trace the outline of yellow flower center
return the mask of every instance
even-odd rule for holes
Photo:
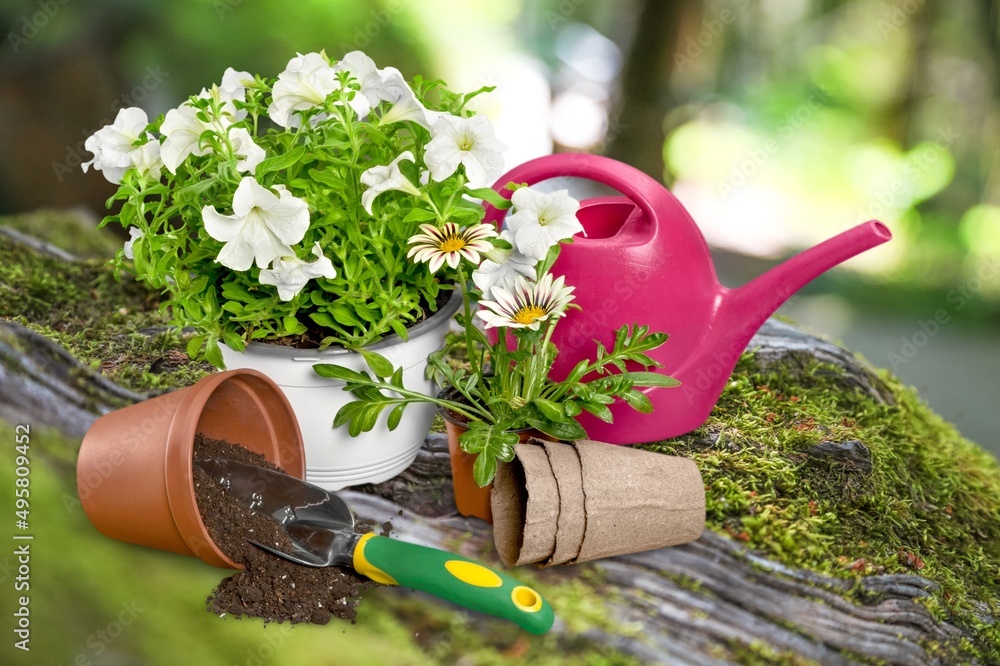
[[[529,305],[522,308],[515,313],[512,319],[518,324],[527,325],[531,325],[546,314],[545,308],[535,305]]]
[[[467,245],[466,241],[461,238],[452,236],[445,239],[441,242],[439,247],[440,251],[445,253],[461,251]]]

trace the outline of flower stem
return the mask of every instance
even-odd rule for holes
[[[458,272],[463,301],[463,310],[465,322],[464,329],[467,354],[472,374],[477,375],[481,374],[482,363],[476,357],[474,343],[470,327],[474,325],[472,319],[470,299],[467,286],[468,280],[463,266],[459,263]]]

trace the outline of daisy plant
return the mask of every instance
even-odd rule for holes
[[[195,328],[188,349],[221,366],[220,342],[239,352],[252,340],[321,348],[334,344],[357,350],[393,332],[406,339],[407,329],[436,312],[466,273],[461,262],[479,264],[481,251],[493,251],[489,233],[476,229],[484,214],[476,201],[502,172],[505,146],[496,139],[490,120],[469,110],[468,102],[489,87],[466,94],[451,93],[440,81],[408,80],[394,67],[379,68],[366,54],[356,50],[336,60],[323,53],[298,54],[275,79],[227,68],[220,81],[152,121],[140,108],[127,108],[84,143],[94,157],[82,169],[94,168],[119,187],[108,205],[120,207],[101,224],[120,224],[131,237],[114,260],[117,275],[128,271],[160,291],[176,325]],[[426,250],[441,239],[450,250],[439,260]],[[427,241],[421,246],[407,241],[417,235]]]
[[[595,358],[580,361],[564,379],[549,377],[558,350],[550,340],[560,320],[574,307],[574,287],[550,272],[562,245],[584,231],[576,216],[580,204],[565,191],[546,193],[510,183],[511,201],[492,195],[491,204],[512,209],[501,234],[489,223],[425,225],[409,239],[407,257],[416,264],[426,264],[427,272],[451,271],[462,290],[464,309],[457,317],[463,333],[429,358],[428,372],[442,391],[433,397],[405,388],[401,370],[375,352],[364,354],[370,373],[325,363],[313,366],[319,375],[340,380],[356,399],[343,406],[335,416],[334,426],[347,424],[352,436],[372,429],[386,409],[388,427],[394,430],[408,404],[434,402],[450,419],[464,422],[468,429],[458,438],[462,449],[475,456],[474,477],[479,486],[487,486],[495,476],[498,460],[512,461],[520,430],[533,429],[552,439],[573,440],[587,437],[576,417],[586,411],[609,423],[613,417],[608,406],[620,399],[640,412],[651,412],[652,404],[640,388],[677,386],[677,380],[650,370],[660,365],[647,354],[667,341],[667,334],[636,325],[619,328],[611,349],[599,344]],[[465,363],[455,363],[461,352],[464,346]]]

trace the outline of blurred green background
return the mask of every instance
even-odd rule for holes
[[[5,0],[0,8],[0,156],[0,215],[50,208],[75,209],[97,222],[114,187],[98,173],[82,174],[85,138],[113,119],[119,107],[136,105],[159,115],[220,78],[227,65],[274,77],[294,53],[325,49],[334,58],[360,47],[381,65],[445,79],[455,90],[498,85],[478,107],[494,119],[499,138],[508,145],[507,166],[554,151],[594,151],[616,157],[664,180],[695,217],[713,249],[722,281],[735,287],[788,255],[869,218],[882,219],[893,231],[895,240],[824,276],[791,300],[781,312],[894,370],[968,437],[999,454],[997,405],[1000,401],[1000,59],[1000,4],[995,0],[857,0],[477,0],[369,1],[307,0],[285,3],[248,0]],[[143,596],[150,557],[156,580],[192,563],[142,551],[129,552],[95,535],[88,543],[61,543],[59,552],[38,549],[49,600],[67,596],[72,605],[47,610],[41,620],[62,627],[66,644],[41,644],[44,660],[5,663],[70,663],[78,653],[94,664],[176,663],[176,653],[155,646],[183,640],[191,663],[248,663],[268,636],[281,636],[282,628],[230,622],[208,635],[204,611],[190,603],[217,578],[213,570],[166,600]],[[295,631],[313,637],[264,663],[355,663],[349,649],[338,661],[328,655],[362,643],[389,649],[379,636],[402,628],[380,626],[373,611],[362,626]],[[135,595],[148,610],[113,648],[96,653],[86,637],[109,624]],[[83,516],[56,506],[49,524],[53,542]],[[401,639],[413,652],[381,655],[377,663],[420,663],[428,654]],[[73,557],[81,551],[106,553],[106,559]],[[80,605],[80,592],[94,596],[93,606]]]
[[[404,3],[400,0],[269,2],[258,0],[7,0],[0,11],[7,32],[0,64],[0,214],[48,207],[79,208],[96,219],[114,188],[98,173],[82,174],[85,138],[113,119],[118,107],[136,104],[157,115],[219,79],[226,66],[274,76],[295,52],[325,49],[334,57],[360,47],[381,65],[443,78],[457,90],[495,84],[498,90],[478,107],[494,119],[510,166],[554,150],[601,151],[664,179],[694,216],[715,251],[722,281],[735,286],[791,253],[872,217],[888,222],[896,239],[813,283],[782,310],[785,314],[896,371],[966,435],[998,453],[994,407],[1000,400],[1000,335],[1000,13],[997,0],[956,0],[947,4],[913,0],[683,0],[543,0]]]

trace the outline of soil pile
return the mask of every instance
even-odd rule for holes
[[[216,546],[244,569],[222,581],[207,599],[207,609],[219,615],[260,617],[266,621],[325,624],[335,617],[356,623],[356,612],[363,590],[377,584],[347,568],[339,567],[314,568],[299,565],[264,551],[248,543],[249,539],[287,551],[291,550],[292,544],[277,522],[269,516],[255,513],[242,507],[196,465],[194,469],[195,493],[203,521]],[[240,446],[198,435],[194,447],[194,459],[223,458],[283,472],[263,457]],[[358,524],[359,531],[366,531],[365,526]]]

